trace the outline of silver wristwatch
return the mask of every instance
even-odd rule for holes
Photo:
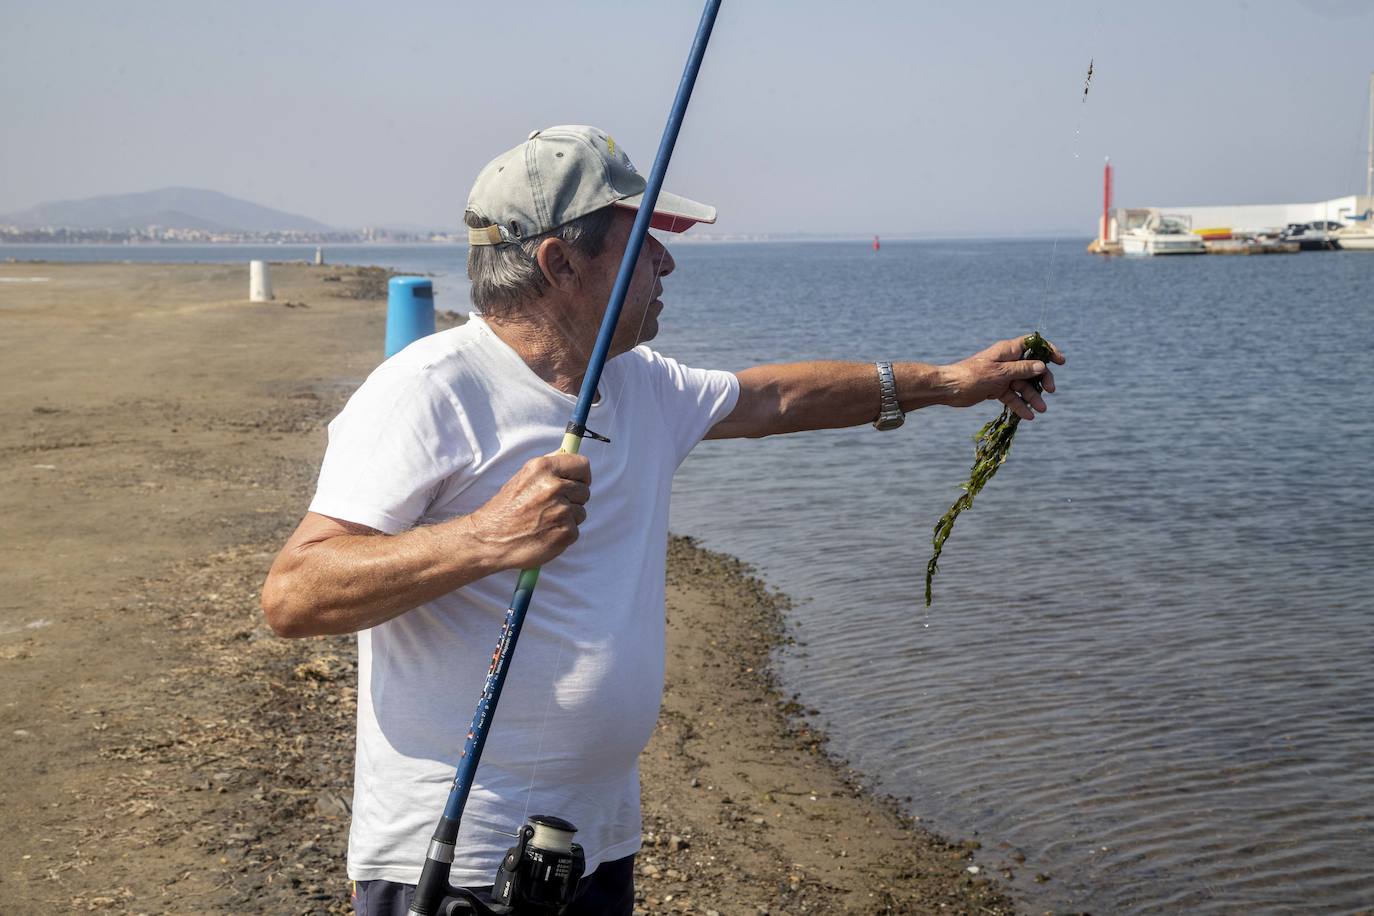
[[[880,412],[873,424],[875,428],[882,431],[894,429],[903,425],[904,416],[897,397],[895,379],[891,362],[880,361],[876,363],[880,386]]]

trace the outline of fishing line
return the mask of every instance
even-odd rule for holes
[[[1042,332],[1044,328],[1044,322],[1051,290],[1053,274],[1059,240],[1057,235],[1053,241],[1051,256],[1046,270],[1044,288],[1042,294],[1042,302],[1040,312],[1034,327],[1035,332]]]
[[[664,259],[669,255],[666,247],[659,241],[660,252],[654,265],[652,275],[652,281],[644,301],[631,349],[643,342],[644,327],[647,322],[648,314],[647,310],[654,297],[654,287],[657,283]],[[576,339],[578,329],[567,315],[557,315],[556,319],[565,339]],[[614,399],[606,399],[603,403],[615,402],[612,410],[617,409],[626,385],[628,384],[628,378],[623,372],[616,386]],[[673,228],[676,224],[678,217],[670,217]],[[578,354],[584,357],[588,354]]]
[[[531,769],[530,781],[520,822],[522,825],[528,819],[531,798],[539,763],[542,758],[542,746],[550,709],[556,694],[555,684],[551,683],[538,735],[538,739]],[[554,673],[554,681],[557,679],[563,653],[563,645],[560,641],[558,652],[555,663],[551,669]]]
[[[1085,113],[1095,67],[1095,58],[1090,58],[1078,112],[1076,117],[1073,140],[1071,149],[1073,161],[1077,161],[1081,158],[1079,150]],[[1040,311],[1034,327],[1035,332],[1043,332],[1046,313],[1051,292],[1057,251],[1060,240],[1060,234],[1056,233],[1053,240],[1051,255],[1046,270]]]
[[[1101,24],[1101,4],[1095,4],[1092,30],[1089,44],[1092,51],[1085,76],[1076,116],[1072,147],[1072,160],[1077,162],[1080,158],[1079,149],[1082,129],[1086,115],[1086,109],[1095,71],[1095,51],[1098,46],[1098,37]],[[1051,290],[1058,245],[1060,241],[1060,233],[1055,233],[1051,254],[1046,270],[1040,310],[1034,329],[1037,334],[1043,332],[1045,319]]]

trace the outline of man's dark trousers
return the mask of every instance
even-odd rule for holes
[[[634,869],[635,855],[613,861],[601,863],[592,874],[584,877],[578,884],[573,901],[564,912],[564,916],[632,916],[634,905]],[[355,882],[353,902],[357,916],[406,916],[414,896],[416,886],[381,880]]]

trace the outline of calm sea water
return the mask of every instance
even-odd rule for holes
[[[995,408],[920,410],[896,433],[859,429],[752,442],[705,443],[686,463],[675,485],[673,527],[756,563],[770,582],[802,600],[792,616],[801,646],[780,659],[787,683],[815,708],[837,751],[942,831],[982,839],[984,863],[1012,866],[1028,905],[1100,912],[1347,912],[1374,905],[1374,418],[1365,380],[1374,330],[1374,257],[1349,252],[1242,258],[1105,260],[1087,255],[1078,241],[891,243],[875,254],[860,243],[680,248],[678,277],[670,278],[661,348],[686,360],[728,368],[810,357],[949,361],[1037,324],[1070,355],[1048,415],[1021,427],[1012,456],[947,542],[929,612],[921,597],[932,525],[958,494],[973,455],[970,438]]]
[[[1011,867],[1026,907],[1133,913],[1351,912],[1374,905],[1374,461],[1374,411],[1365,385],[1374,330],[1374,255],[1338,252],[1266,257],[1106,260],[1084,255],[1081,242],[974,242],[834,244],[679,245],[657,347],[690,363],[727,368],[807,358],[952,360],[1037,324],[1070,355],[1048,415],[1021,427],[1012,456],[947,542],[931,610],[920,599],[931,528],[966,479],[974,434],[995,408],[920,410],[897,432],[854,429],[751,442],[706,442],[687,460],[674,485],[673,528],[753,562],[768,581],[798,599],[790,620],[800,644],[779,657],[783,675],[832,737],[832,748],[939,831],[982,839],[982,864]],[[438,307],[466,310],[461,248],[332,246],[331,260],[437,273]],[[264,249],[102,249],[92,259],[186,260],[309,259],[314,247]],[[71,258],[81,249],[6,249],[0,256]]]

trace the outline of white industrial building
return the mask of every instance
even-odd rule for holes
[[[1187,218],[1194,230],[1210,228],[1229,228],[1236,231],[1252,231],[1279,230],[1290,224],[1330,220],[1349,225],[1368,225],[1374,208],[1374,197],[1362,195],[1350,195],[1325,201],[1311,203],[1173,207],[1161,207],[1161,212]]]
[[[1239,234],[1274,233],[1293,223],[1307,223],[1328,220],[1355,226],[1374,226],[1374,195],[1350,195],[1329,200],[1309,203],[1131,208],[1112,208],[1109,212],[1106,241],[1117,242],[1124,230],[1142,225],[1150,213],[1182,218],[1193,231],[1210,230],[1227,230]]]

